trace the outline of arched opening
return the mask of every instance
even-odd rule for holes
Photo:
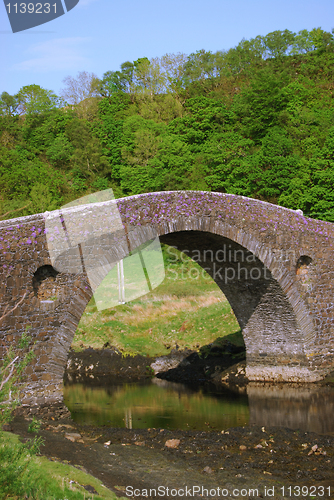
[[[289,352],[294,352],[294,358],[292,362],[295,366],[305,364],[305,358],[300,329],[292,305],[278,282],[267,267],[249,250],[232,240],[216,234],[197,231],[186,231],[178,233],[173,233],[163,236],[161,240],[171,245],[177,246],[191,255],[195,253],[199,255],[198,263],[207,270],[227,298],[234,312],[242,331],[246,347],[248,376],[256,380],[270,378],[268,371],[272,370],[272,378],[275,379],[275,372],[286,368],[286,357]]]
[[[74,413],[74,418],[100,424],[113,422],[109,425],[132,427],[140,426],[159,427],[195,428],[207,422],[209,413],[211,425],[226,425],[226,408],[229,407],[229,425],[246,425],[248,417],[247,396],[233,393],[233,400],[217,400],[213,394],[202,393],[198,384],[211,380],[211,376],[232,364],[245,359],[245,351],[239,325],[226,298],[211,277],[188,255],[163,244],[164,257],[167,262],[166,277],[163,283],[147,295],[128,303],[98,313],[93,300],[88,304],[79,324],[72,347],[84,349],[83,355],[71,352],[68,362],[70,370],[66,373],[64,395],[66,404]],[[168,374],[168,378],[151,378],[154,360],[159,366],[159,370]],[[91,329],[93,324],[97,335],[95,346]],[[88,347],[104,347],[103,351],[95,352]],[[122,360],[119,351],[131,355]],[[187,406],[186,419],[183,411]]]
[[[197,263],[200,268],[189,268],[186,281],[188,286],[195,288],[195,282],[201,277],[201,267],[205,275],[211,276],[211,283],[216,283],[235,313],[235,327],[241,326],[247,351],[247,363],[251,373],[260,378],[262,369],[266,377],[266,370],[275,369],[281,362],[285,364],[287,353],[294,342],[295,365],[301,364],[305,358],[299,337],[300,333],[293,309],[280,285],[269,270],[252,252],[229,238],[211,233],[199,231],[181,231],[161,236],[161,242],[180,252]],[[122,314],[125,315],[127,309],[133,308],[137,316],[137,322],[144,318],[147,310],[147,304],[137,303],[134,308],[128,305],[120,306],[121,313],[106,311],[101,313],[102,323],[97,327],[98,335],[104,342],[103,347],[108,348],[114,347],[113,341],[102,335],[105,326],[117,329],[119,334],[135,336],[134,330],[122,331]],[[151,316],[151,324],[146,323],[147,339],[156,336],[157,340],[167,348],[180,346],[173,344],[189,326],[185,320],[174,331],[174,337],[158,336],[155,327],[159,316],[163,316],[165,303],[160,300],[161,312]],[[76,337],[77,347],[81,334],[83,341],[86,335],[85,326],[89,328],[90,319],[95,313],[92,303],[88,308],[85,320],[79,327]],[[93,361],[82,368],[85,375],[95,379]],[[217,328],[216,337],[213,341],[223,336],[218,316],[214,319]],[[180,305],[180,309],[185,309],[185,303],[181,297],[176,297],[175,306]],[[103,369],[108,361],[105,356],[99,360],[99,368]],[[179,365],[185,365],[189,360],[179,359]],[[207,297],[210,301],[213,297],[208,289]],[[114,353],[108,353],[109,362]],[[197,343],[199,349],[204,346]],[[76,367],[80,366],[79,359]],[[100,394],[98,399],[103,399]]]
[[[56,298],[58,289],[57,277],[60,273],[50,265],[44,265],[37,269],[33,276],[32,284],[35,296],[40,300],[46,300]]]
[[[113,347],[124,352],[152,357],[167,354],[171,350],[190,349],[199,348],[214,341],[220,337],[240,332],[240,326],[227,299],[217,284],[204,268],[200,266],[196,256],[162,243],[166,270],[165,280],[149,293],[124,304],[120,302],[118,306],[100,311],[96,308],[93,297],[81,318],[72,346],[76,349]],[[241,341],[243,336],[239,334]]]

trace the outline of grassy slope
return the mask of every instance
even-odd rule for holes
[[[226,336],[239,330],[238,323],[227,300],[213,280],[193,261],[184,255],[178,254],[178,260],[171,262],[166,259],[166,276],[161,285],[148,294],[129,303],[98,312],[94,299],[89,303],[79,324],[72,345],[75,350],[80,350],[89,346],[96,348],[101,348],[108,343],[125,353],[155,356],[167,354],[169,350],[177,345],[181,348],[189,347],[194,349],[214,341],[216,338]]]
[[[14,434],[6,432],[0,432],[0,499],[15,499],[22,498],[23,490],[26,498],[40,500],[67,499],[65,500],[87,500],[94,499],[116,500],[117,496],[103,485],[99,480],[77,468],[61,463],[55,461],[51,461],[44,457],[22,452],[24,445],[19,442],[19,438]],[[88,493],[84,488],[85,485],[93,486],[99,495]]]

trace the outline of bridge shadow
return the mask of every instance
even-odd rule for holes
[[[217,374],[237,363],[246,359],[246,350],[241,330],[222,337],[218,337],[211,343],[201,346],[197,352],[193,352],[183,358],[177,366],[156,374],[157,378],[173,382],[180,382],[191,386],[212,381],[212,378]]]
[[[270,272],[258,258],[245,248],[230,239],[210,233],[198,231],[184,231],[160,236],[160,241],[176,248],[195,260],[212,278],[217,284],[228,300],[242,329],[246,326],[273,280]]]

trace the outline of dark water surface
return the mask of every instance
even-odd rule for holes
[[[279,426],[326,434],[334,432],[334,388],[313,385],[263,384],[250,383],[242,395],[227,389],[203,388],[190,388],[182,384],[153,379],[152,381],[122,384],[115,382],[98,386],[78,383],[65,386],[64,393],[65,403],[71,412],[74,420],[79,423],[99,426],[106,425],[111,427],[180,429],[185,430],[220,430],[252,424],[267,426]]]
[[[165,381],[156,378],[151,381],[136,383],[125,383],[121,385],[97,386],[80,384],[66,385],[64,391],[64,400],[71,413],[74,420],[79,423],[94,425],[106,425],[115,427],[142,428],[149,428],[210,430],[211,429],[219,430],[223,428],[248,425],[249,419],[248,399],[246,395],[241,395],[226,391],[220,394],[200,388],[192,389],[182,384]]]

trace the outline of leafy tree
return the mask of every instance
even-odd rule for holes
[[[206,51],[203,49],[191,54],[190,54],[184,66],[184,72],[186,81],[188,84],[193,81],[204,80],[204,79],[216,76],[215,69],[215,57],[210,51]]]
[[[114,182],[119,183],[120,179],[120,168],[123,162],[122,154],[123,140],[124,135],[123,130],[123,126],[125,115],[129,108],[131,101],[128,94],[118,92],[113,94],[108,98],[102,100],[99,104],[99,117],[92,123],[92,132],[99,140],[102,147],[101,153],[107,160],[109,165],[107,178]]]
[[[65,135],[66,134],[62,134],[57,136],[46,151],[45,153],[47,157],[53,165],[58,166],[58,167],[67,163],[70,159],[73,153],[73,146]]]
[[[329,52],[333,52],[334,50],[334,42],[333,31],[332,29],[332,33],[326,32],[319,27],[320,28],[314,28],[310,33],[310,37],[312,41],[313,45],[313,49],[318,51],[321,52],[325,51]]]
[[[298,174],[300,166],[300,160],[298,156],[293,153],[293,142],[280,127],[272,127],[262,140],[261,149],[249,158],[250,164],[249,180],[252,187],[253,195],[261,199],[277,204],[281,194],[289,188],[290,183]]]
[[[134,76],[131,91],[139,95],[148,95],[152,97],[156,94],[164,91],[166,87],[166,77],[161,67],[159,58],[154,58],[150,60],[146,57],[134,61]]]
[[[88,123],[82,120],[77,119],[70,122],[66,128],[66,134],[69,139],[74,150],[70,160],[71,173],[74,179],[74,189],[82,191],[85,188],[89,188],[96,175],[103,177],[108,174],[109,168],[109,164],[107,159],[102,153],[102,148],[98,139],[92,134],[91,129]]]
[[[155,157],[159,148],[159,144],[161,141],[161,134],[165,131],[165,126],[162,124],[158,124],[152,120],[146,120],[139,116],[132,116],[124,121],[123,129],[124,133],[124,145],[122,151],[122,156],[128,165],[147,165],[149,160]]]
[[[38,85],[32,84],[34,85],[23,86],[19,91],[17,95],[18,107],[17,107],[19,114],[25,114],[44,113],[57,108],[61,105],[61,101],[59,99],[52,91],[44,89]]]
[[[0,96],[0,115],[13,116],[15,115],[19,104],[17,97],[18,96],[13,96],[7,93],[7,92],[3,92]]]
[[[193,145],[193,150],[196,151],[200,149],[201,145],[209,138],[212,133],[228,130],[233,126],[234,116],[233,112],[228,109],[225,104],[218,100],[204,96],[202,96],[188,99],[185,105],[186,114],[182,118],[177,118],[170,123],[168,128],[171,133],[180,135],[186,143]]]
[[[174,119],[183,116],[185,111],[177,96],[170,93],[165,94],[158,94],[151,97],[141,98],[135,105],[136,115],[137,113],[144,118],[152,120],[158,123],[162,122],[166,124],[170,123]]]
[[[265,50],[264,54],[266,58],[278,58],[282,57],[288,53],[293,46],[295,34],[288,30],[282,31],[275,31],[268,34],[262,38]]]
[[[268,129],[278,124],[280,113],[285,110],[287,100],[286,96],[282,90],[290,81],[289,75],[285,72],[276,72],[274,67],[266,66],[256,72],[249,85],[238,94],[234,100],[232,108],[239,118],[244,133],[255,141],[259,141],[265,134]]]
[[[249,179],[249,163],[246,158],[250,153],[253,147],[253,142],[249,139],[243,138],[238,132],[226,132],[222,134],[217,133],[212,136],[206,143],[198,157],[201,161],[203,166],[204,179],[208,187],[214,191],[232,193],[246,196],[250,196],[254,195]],[[246,171],[248,175],[245,175]]]
[[[99,86],[99,94],[103,97],[111,97],[112,94],[119,92],[129,92],[133,84],[133,77],[135,68],[134,63],[126,62],[121,64],[121,71],[109,71],[105,72]]]
[[[165,74],[166,82],[166,87],[167,91],[177,95],[184,89],[184,65],[186,64],[187,58],[186,54],[180,52],[176,54],[166,54],[160,58],[160,65]]]

